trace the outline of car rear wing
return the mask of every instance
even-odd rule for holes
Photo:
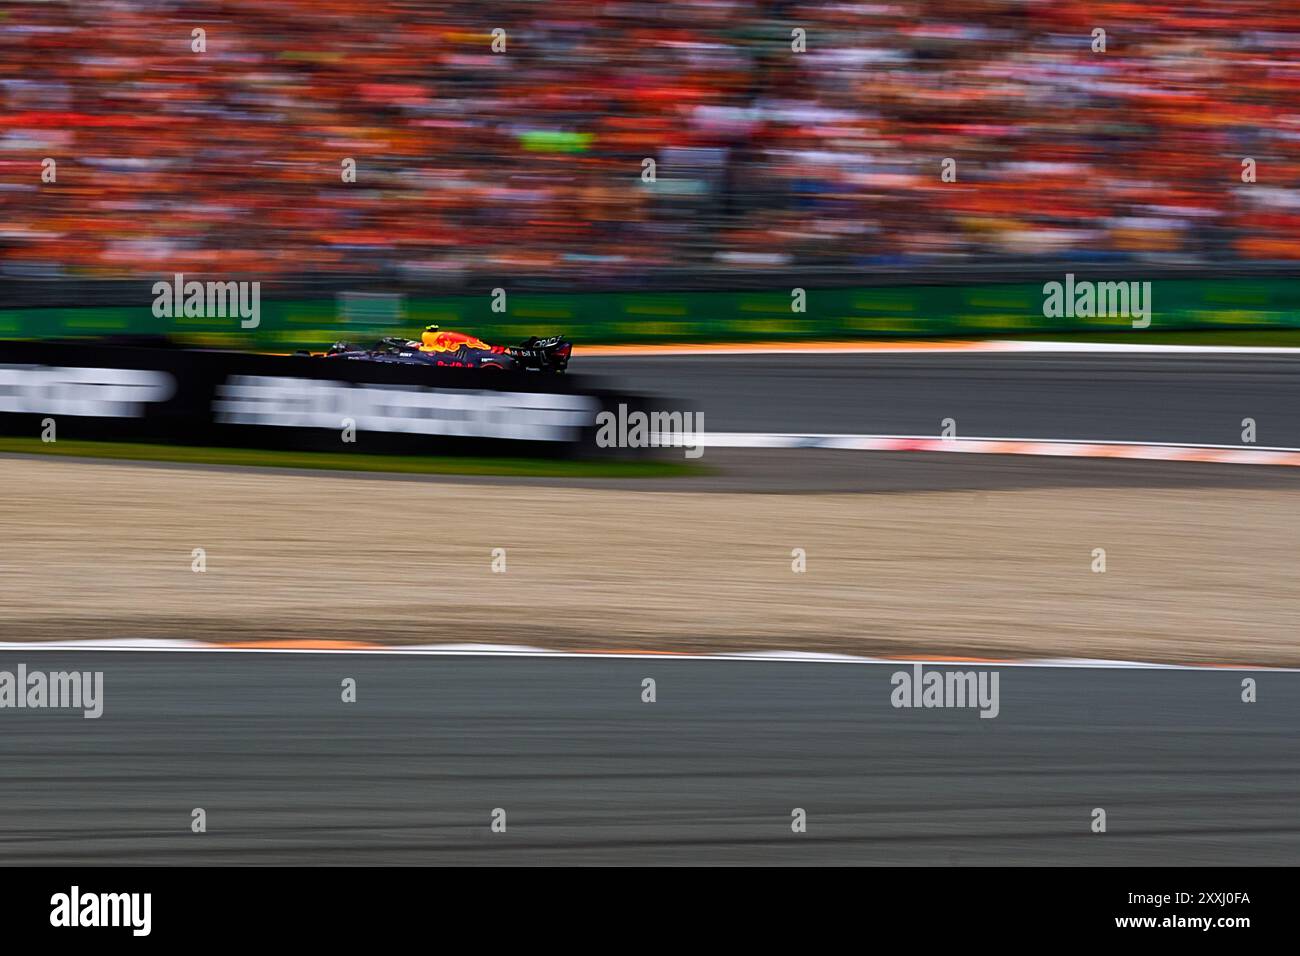
[[[543,371],[563,372],[566,368],[572,353],[572,344],[561,335],[557,335],[542,339],[532,337],[518,347],[505,349],[506,353],[513,357],[526,368]]]

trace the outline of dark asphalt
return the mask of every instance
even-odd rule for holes
[[[578,353],[574,369],[625,389],[686,399],[703,412],[706,431],[738,431],[938,435],[943,418],[955,418],[958,436],[1221,444],[1240,445],[1243,417],[1256,419],[1258,446],[1300,447],[1300,357],[1268,354],[996,353],[865,354],[583,358]]]
[[[666,660],[391,657],[360,655],[34,652],[0,651],[0,668],[103,670],[106,708],[98,721],[67,712],[0,709],[0,858],[9,865],[153,863],[324,864],[404,863],[643,864],[1052,864],[1297,865],[1300,852],[1300,674],[1258,673],[1259,703],[1240,702],[1241,672],[1000,668],[1000,716],[981,720],[975,710],[896,710],[889,704],[891,666]],[[340,681],[356,678],[358,703],[341,703]],[[641,703],[643,677],[657,680],[657,703]],[[208,832],[191,833],[191,810],[206,809]],[[807,833],[791,833],[791,811],[807,810]],[[1096,807],[1107,812],[1108,833],[1089,832]],[[488,828],[494,807],[506,810],[506,833]]]
[[[579,372],[588,382],[678,400],[703,412],[705,432],[729,431],[938,435],[942,418],[955,418],[959,437],[994,437],[1300,447],[1300,356],[1207,354],[878,354],[583,358]],[[698,475],[655,479],[526,478],[297,471],[304,475],[411,481],[663,491],[787,493],[936,491],[1090,487],[1216,487],[1296,489],[1300,470],[1294,467],[970,454],[861,452],[836,450],[709,448],[698,462]],[[1257,444],[1241,445],[1242,418],[1256,419]],[[218,466],[169,465],[176,468],[223,469]]]

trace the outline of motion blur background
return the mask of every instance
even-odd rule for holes
[[[200,343],[275,349],[323,347],[339,337],[411,333],[425,321],[501,340],[568,332],[577,344],[575,371],[690,402],[721,432],[932,434],[948,416],[960,416],[962,435],[1231,445],[1258,418],[1261,444],[1300,445],[1293,359],[820,358],[660,362],[582,350],[593,342],[808,338],[1063,331],[1122,334],[1126,340],[1205,327],[1294,331],[1300,325],[1300,16],[1286,5],[1252,0],[965,2],[12,2],[0,7],[0,338],[168,334]],[[17,583],[37,594],[40,580],[72,572],[90,606],[14,601],[13,629],[46,638],[68,629],[160,636],[374,632],[381,639],[423,640],[427,622],[408,623],[391,566],[396,529],[372,544],[374,554],[344,537],[325,585],[375,578],[364,613],[334,621],[310,583],[284,590],[259,560],[315,578],[318,562],[288,559],[301,517],[291,504],[279,528],[233,477],[204,477],[203,495],[170,473],[143,496],[136,476],[112,481],[71,526],[72,503],[84,499],[88,466],[67,471],[65,488],[48,464],[7,465],[22,486],[63,489],[24,529],[30,553],[44,554]],[[713,639],[729,646],[861,647],[863,619],[883,620],[879,598],[863,601],[852,563],[838,564],[839,581],[811,603],[800,586],[782,600],[759,572],[718,572],[735,590],[727,617],[724,582],[711,583],[713,619],[665,626],[665,612],[634,627],[612,624],[626,603],[624,582],[677,552],[686,526],[705,529],[694,551],[711,568],[722,542],[723,498],[694,501],[689,521],[659,522],[654,507],[616,494],[602,522],[591,491],[547,491],[561,502],[546,547],[563,540],[571,495],[586,502],[570,562],[551,562],[557,589],[610,529],[634,528],[636,541],[609,545],[618,557],[607,585],[578,601],[588,621],[541,627],[526,600],[511,633],[549,644]],[[1156,524],[1148,562],[1171,568],[1169,606],[1183,607],[1186,569],[1168,556],[1240,554],[1243,565],[1193,621],[1157,615],[1142,654],[1177,659],[1293,660],[1283,562],[1236,542],[1240,500],[1225,493],[1211,522],[1187,532],[1192,545]],[[1027,522],[1046,536],[999,577],[1027,588],[1046,620],[923,616],[914,635],[916,584],[940,573],[910,570],[884,590],[897,597],[898,618],[880,639],[909,649],[1007,650],[1003,637],[1060,653],[1138,654],[1132,620],[1153,610],[1149,579],[1119,609],[1112,589],[1098,599],[1120,616],[1099,628],[1096,607],[1061,612],[1063,585],[1027,587],[1037,566],[1074,582],[1074,560],[1054,553],[1061,524],[1048,516]],[[894,478],[878,456],[869,468],[806,456],[745,458],[714,489],[804,491],[1052,487],[1063,480],[1143,489],[1094,501],[1083,527],[1176,507],[1157,487],[1192,475],[906,464]],[[98,501],[130,502],[245,551],[244,582],[213,585],[212,606],[199,615],[192,581],[139,604],[109,572],[100,593],[84,584],[134,553],[135,581],[172,573],[156,555],[189,549],[105,525]],[[232,318],[153,316],[151,283],[176,273],[264,283],[261,325],[246,336]],[[1150,331],[1133,329],[1129,316],[1044,317],[1042,285],[1069,271],[1152,282]],[[856,497],[797,510],[798,528],[827,523],[827,547],[882,531]],[[1215,479],[1263,493],[1261,527],[1288,530],[1283,481],[1219,470]],[[940,565],[954,546],[927,499],[901,537]],[[1262,650],[1220,645],[1229,623],[1254,613]],[[373,482],[357,482],[334,513],[372,508]],[[438,575],[466,574],[466,594],[482,587],[471,559],[449,559]],[[101,528],[106,550],[91,567],[78,550],[88,528]],[[499,632],[471,606],[453,630]],[[962,500],[954,512],[986,543],[992,534]],[[743,495],[732,502],[738,529],[752,523],[756,505]],[[662,528],[666,555],[646,550],[647,528]],[[994,593],[976,568],[972,605]],[[808,287],[807,311],[792,310],[791,287]],[[1021,496],[1006,503],[1007,516],[1033,514]],[[940,178],[944,159],[956,160],[956,182]],[[302,477],[286,486],[289,500],[305,497]],[[501,315],[486,292],[509,291]],[[1189,506],[1212,514],[1208,491]],[[105,604],[122,600],[121,617],[105,617]],[[653,183],[642,176],[647,159],[657,164]]]
[[[502,859],[1044,863],[1295,863],[1300,752],[1294,675],[1268,671],[1246,707],[1235,668],[1300,667],[1295,621],[1300,352],[1143,349],[1157,342],[1300,345],[1300,11],[1293,0],[843,0],[832,2],[249,0],[0,2],[0,368],[15,373],[0,388],[0,534],[0,640],[101,643],[102,648],[239,646],[258,655],[110,653],[107,719],[75,732],[28,710],[24,732],[0,734],[0,843],[10,861],[369,862]],[[124,352],[94,338],[169,335],[186,344],[278,353],[375,335],[413,335],[428,321],[504,343],[563,331],[576,343],[570,383],[594,380],[702,413],[708,435],[736,438],[657,480],[603,471],[540,472],[536,457],[485,464],[487,474],[358,476],[367,441],[289,458],[215,456],[188,431],[166,448],[77,434],[43,363],[112,371]],[[919,659],[1049,662],[1006,671],[1000,719],[890,709],[889,670]],[[154,316],[152,283],[176,275],[262,283],[258,328],[226,315]],[[1042,286],[1067,276],[1148,283],[1149,329],[1122,315],[1046,316]],[[278,657],[280,650],[366,650],[386,645],[564,649],[579,658]],[[880,656],[883,666],[665,660],[672,651]],[[1002,334],[1118,337],[1122,344],[921,342],[911,354],[865,338]],[[825,438],[951,435],[941,452],[818,450]],[[659,344],[791,340],[841,344],[705,354]],[[304,375],[314,359],[210,351],[201,357]],[[54,654],[85,667],[90,653],[0,643],[4,667]],[[192,352],[159,349],[170,365],[196,405]],[[509,806],[512,835],[487,843],[486,808]],[[1099,803],[1115,816],[1114,834],[1091,838],[1085,811]],[[338,710],[338,678],[361,675],[361,702]],[[788,807],[811,807],[811,835],[790,840]],[[1094,669],[1095,662],[1191,664],[1206,670]],[[187,828],[192,806],[211,810],[214,832],[195,838]],[[637,695],[646,672],[663,682],[653,709]]]
[[[411,280],[537,272],[568,282],[630,278],[664,267],[898,267],[1065,259],[1082,263],[1238,263],[1300,259],[1300,30],[1294,9],[1271,0],[874,2],[391,2],[263,0],[5,3],[0,14],[0,271],[9,276],[142,276],[175,271],[293,276],[370,273]],[[58,185],[39,182],[42,158],[59,159]],[[1260,182],[1241,183],[1242,158],[1259,162]],[[958,182],[940,182],[940,161],[957,160]],[[507,53],[491,52],[491,29],[506,30]],[[641,182],[642,159],[658,162],[657,183]],[[207,52],[191,52],[192,28],[206,29]],[[792,29],[806,30],[807,53],[791,53]],[[342,159],[356,159],[357,183],[341,182]],[[1106,30],[1106,53],[1092,52],[1094,28]]]

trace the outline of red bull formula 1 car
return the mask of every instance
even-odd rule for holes
[[[387,336],[368,348],[342,341],[336,343],[323,353],[296,353],[333,360],[347,360],[399,364],[427,365],[436,367],[512,371],[532,371],[564,373],[572,353],[572,344],[560,335],[544,338],[531,338],[517,347],[491,345],[469,334],[442,330],[436,325],[429,325],[419,341]]]

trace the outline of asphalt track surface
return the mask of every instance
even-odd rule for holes
[[[704,431],[938,435],[944,418],[955,418],[958,437],[980,437],[1183,443],[1251,447],[1300,447],[1300,355],[1209,353],[875,353],[580,357],[574,373],[586,381],[641,394],[663,396],[704,413]],[[385,480],[662,491],[782,493],[948,491],[989,491],[1062,487],[1220,487],[1294,489],[1300,486],[1300,468],[1248,465],[952,453],[876,452],[805,449],[708,448],[699,462],[700,474],[659,479],[607,479],[410,475],[303,470],[300,474]],[[1242,418],[1256,420],[1256,445],[1241,445]],[[226,470],[219,466],[175,465],[169,467]]]
[[[0,668],[104,670],[106,714],[0,709],[0,858],[7,864],[498,864],[1300,865],[1300,674],[1267,672],[1000,667],[1001,715],[984,721],[972,710],[895,710],[888,676],[905,665],[621,659],[424,657],[367,655],[47,652],[0,650]],[[961,436],[1239,444],[1242,417],[1258,421],[1258,445],[1300,447],[1300,356],[956,353],[586,359],[580,369],[621,388],[682,398],[704,413],[707,430],[932,435],[951,416]],[[705,455],[709,476],[658,481],[535,481],[651,490],[892,491],[1098,485],[1294,487],[1296,468],[1000,456],[715,449]],[[1242,704],[1239,683],[1247,674],[1259,679],[1259,702]],[[358,703],[339,700],[344,676],[358,680]],[[641,703],[642,678],[657,680],[657,703]],[[808,811],[807,833],[790,832],[794,807]],[[207,810],[207,833],[189,830],[194,807]],[[1096,806],[1108,812],[1108,833],[1090,832]],[[488,827],[497,806],[508,812],[505,834]]]
[[[0,709],[0,856],[6,864],[827,864],[1294,865],[1300,862],[1300,673],[1000,667],[1000,716],[982,720],[974,710],[903,710],[889,704],[894,665],[650,659],[105,652],[0,651],[0,669],[103,670],[104,714],[96,721],[65,711]],[[1258,678],[1258,703],[1241,703],[1241,679]],[[344,677],[357,680],[357,703],[340,701]],[[791,832],[792,809],[807,810],[807,833]],[[1107,833],[1091,833],[1093,808],[1106,809]],[[191,810],[207,812],[207,833],[191,833]],[[645,676],[657,680],[657,702],[640,700]],[[494,808],[506,810],[506,833],[489,829]]]
[[[582,358],[579,349],[573,369],[624,389],[684,399],[703,412],[706,431],[938,435],[944,418],[956,420],[958,436],[1241,445],[1242,418],[1257,421],[1257,446],[1300,447],[1300,355],[1208,353],[856,353]]]
[[[590,382],[641,394],[663,396],[704,413],[705,432],[732,432],[939,435],[943,418],[955,419],[958,437],[1053,439],[1300,448],[1300,355],[1211,353],[876,353],[590,357],[575,366],[575,374]],[[826,492],[986,491],[1057,487],[1224,487],[1293,489],[1300,485],[1300,469],[1291,467],[952,453],[874,452],[804,449],[708,448],[701,459],[699,476],[658,479],[604,479],[405,475],[302,471],[315,476],[341,475],[387,480],[604,488],[622,490],[779,493]],[[1255,419],[1258,438],[1254,446],[1241,444],[1242,418]]]

